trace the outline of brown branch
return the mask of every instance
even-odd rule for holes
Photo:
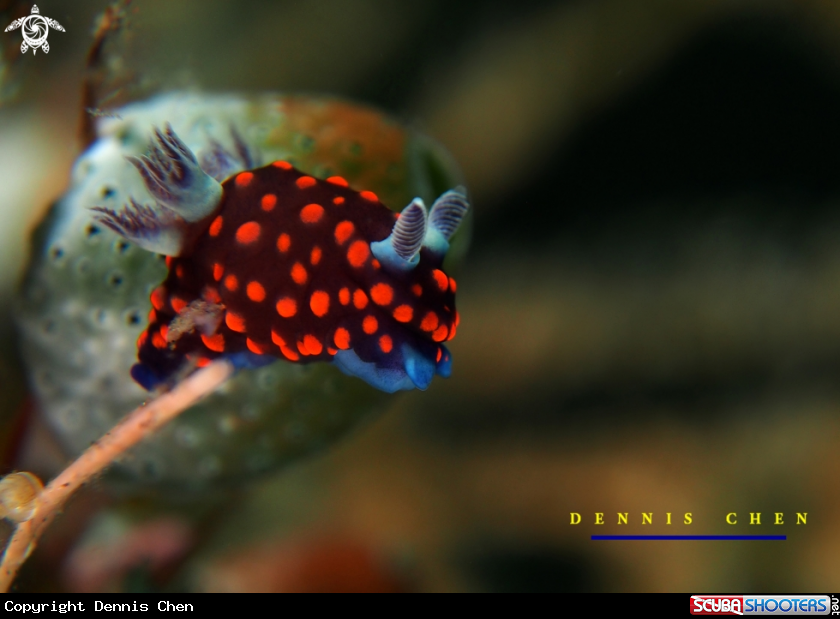
[[[128,449],[170,421],[199,400],[211,393],[233,374],[233,366],[227,361],[219,360],[198,371],[178,384],[173,390],[137,408],[110,431],[92,445],[51,482],[38,496],[31,518],[18,525],[4,553],[0,567],[0,591],[7,592],[21,567],[35,547],[40,536],[58,514],[69,497],[83,484],[102,471]]]

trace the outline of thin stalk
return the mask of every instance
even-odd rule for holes
[[[4,553],[0,567],[0,591],[7,592],[21,567],[35,547],[39,538],[61,510],[68,499],[79,487],[101,472],[128,449],[160,428],[225,382],[233,374],[233,367],[228,361],[218,360],[191,375],[180,383],[172,390],[139,407],[126,416],[119,424],[92,445],[42,490],[35,500],[36,504],[31,517],[17,525]]]

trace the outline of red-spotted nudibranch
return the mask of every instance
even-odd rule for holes
[[[328,362],[386,392],[428,387],[434,375],[450,376],[452,359],[444,343],[454,337],[459,320],[455,305],[456,282],[441,269],[450,240],[470,206],[463,187],[444,192],[428,210],[417,197],[399,214],[392,213],[371,191],[354,191],[342,177],[315,179],[281,160],[259,168],[255,157],[234,133],[235,154],[218,145],[200,162],[169,126],[157,131],[149,155],[131,159],[156,203],[144,206],[132,199],[121,212],[95,207],[98,221],[145,249],[167,255],[168,277],[153,293],[149,325],[138,340],[138,359],[131,376],[147,390],[176,382],[182,375],[219,357],[226,357],[238,368],[260,366],[279,359],[297,363]]]

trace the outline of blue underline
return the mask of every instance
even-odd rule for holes
[[[591,541],[614,541],[643,540],[753,540],[776,541],[783,541],[787,540],[787,535],[591,535]]]

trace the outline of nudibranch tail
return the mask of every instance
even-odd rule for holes
[[[427,211],[421,198],[415,198],[402,212],[394,225],[392,233],[385,239],[371,244],[371,250],[376,257],[385,267],[398,271],[410,270],[419,263],[419,252],[426,233],[427,219]]]
[[[434,203],[429,214],[429,222],[423,245],[438,254],[445,254],[449,248],[449,241],[460,225],[469,208],[469,204],[464,186],[459,186],[444,193]]]

